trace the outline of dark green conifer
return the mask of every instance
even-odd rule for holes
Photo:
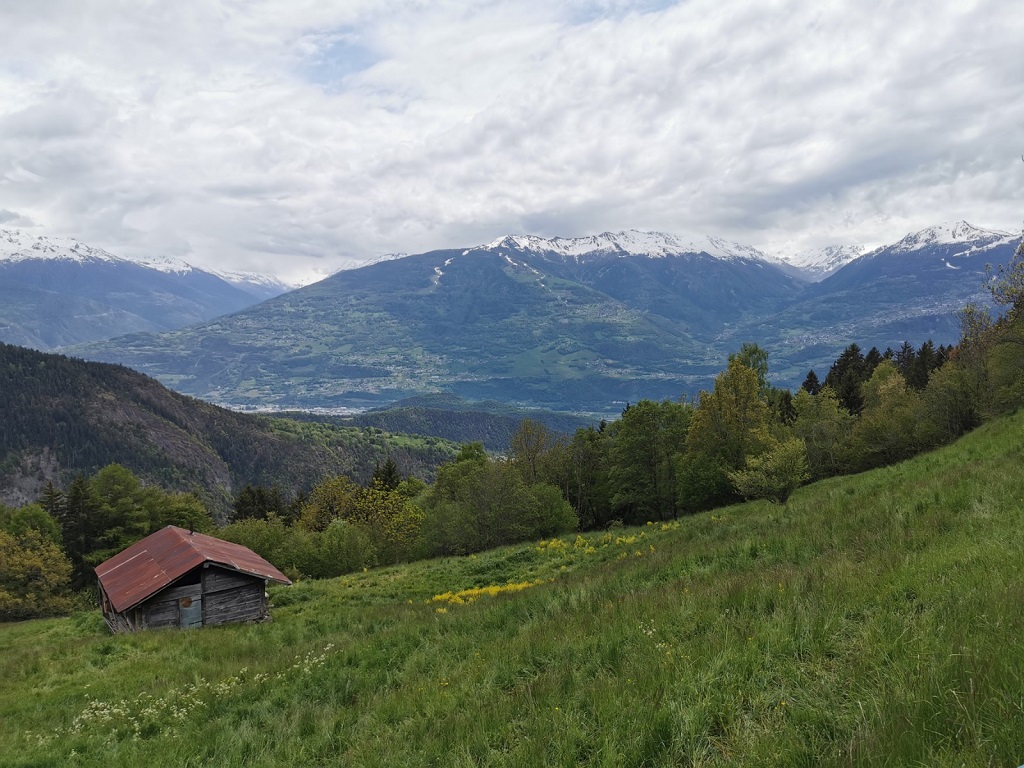
[[[821,390],[822,386],[815,371],[812,368],[808,373],[800,388],[812,395],[817,395]]]

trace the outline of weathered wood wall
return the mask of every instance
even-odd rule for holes
[[[260,621],[268,616],[264,579],[207,564],[202,567],[197,575],[194,571],[182,578],[196,582],[168,587],[137,606],[123,613],[114,613],[105,602],[104,616],[112,632],[128,632],[146,628],[181,627],[181,599],[202,600],[202,622],[204,626],[249,621]]]
[[[265,617],[264,583],[260,582],[245,585],[207,595],[204,599],[203,610],[203,625],[215,625],[227,623],[258,620]]]

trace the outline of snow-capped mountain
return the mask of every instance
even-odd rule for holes
[[[298,288],[298,284],[290,284],[270,276],[249,272],[237,272],[214,270],[207,270],[213,275],[261,300],[265,300]]]
[[[963,246],[955,252],[949,253],[950,257],[970,255],[1018,241],[1020,236],[996,230],[988,230],[976,227],[965,221],[960,221],[943,223],[909,234],[897,243],[888,247],[895,253],[907,253],[938,246]]]
[[[165,256],[147,256],[131,259],[115,255],[103,249],[91,246],[69,237],[36,236],[17,230],[0,229],[0,264],[7,262],[14,263],[33,260],[85,264],[89,263],[132,264],[167,274],[186,275],[193,273],[203,273],[212,275],[249,294],[263,300],[291,290],[296,287],[272,277],[256,273],[223,271],[199,268],[177,257]]]
[[[807,249],[799,252],[784,261],[799,270],[803,276],[812,282],[817,282],[824,279],[861,256],[867,249],[862,245],[832,245],[821,248]]]
[[[169,256],[130,260],[70,238],[36,236],[17,230],[0,230],[0,340],[46,350],[135,332],[170,330],[241,309],[289,290],[274,279],[248,275],[218,275]]]
[[[499,250],[503,248],[541,253],[553,253],[564,257],[577,259],[587,255],[643,256],[656,258],[686,254],[697,254],[704,253],[722,260],[749,259],[772,261],[765,254],[753,247],[710,236],[680,236],[659,232],[648,232],[636,230],[628,230],[616,233],[606,232],[598,235],[574,238],[545,238],[529,235],[507,235],[472,250]]]
[[[968,300],[983,296],[988,264],[1006,264],[1012,256],[1020,237],[1008,233],[978,228],[963,220],[932,226],[906,235],[900,240],[865,253],[817,284],[811,293],[844,291],[858,297],[857,304],[867,309],[865,297],[872,293],[878,298],[878,312],[886,306],[903,311],[912,306],[928,307],[933,317],[944,317],[943,322],[952,327],[956,324],[955,312]]]
[[[71,238],[53,237],[37,237],[18,230],[0,229],[0,262],[9,262],[14,263],[29,260],[65,261],[71,263],[103,262],[111,263],[122,260],[105,250],[89,246]]]
[[[508,236],[474,248],[431,251],[343,271],[288,296],[170,334],[121,339],[80,347],[75,354],[138,368],[198,396],[236,404],[300,407],[363,407],[407,395],[443,389],[474,399],[500,399],[565,410],[601,410],[645,397],[666,398],[707,387],[729,354],[751,340],[768,350],[780,384],[797,386],[810,368],[826,366],[853,340],[865,348],[898,348],[904,341],[950,343],[958,339],[957,309],[984,293],[985,265],[1006,263],[1014,251],[1013,238],[962,226],[935,227],[858,257],[818,283],[793,277],[786,266],[754,249],[711,238],[695,238],[631,231],[576,238]],[[838,263],[857,254],[858,249],[827,249],[814,255],[802,254],[802,264]],[[329,349],[309,353],[310,316],[316,318],[316,333],[330,340]],[[258,375],[246,360],[260,360]]]
[[[944,260],[974,255],[1016,242],[1020,237],[1002,231],[982,229],[962,220],[939,224],[908,234],[898,242],[876,248],[870,251],[863,245],[835,245],[804,250],[792,255],[779,255],[779,260],[790,273],[812,282],[821,282],[862,257],[873,260],[877,255],[892,256],[903,254],[922,253],[929,254],[941,251]],[[947,268],[958,269],[956,265],[946,261]]]

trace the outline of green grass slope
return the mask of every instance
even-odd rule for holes
[[[701,766],[1018,765],[1024,761],[1024,610],[1024,413],[989,424],[950,447],[888,469],[820,483],[798,491],[785,508],[755,502],[669,523],[508,548],[471,557],[436,560],[277,590],[272,624],[109,637],[96,614],[0,627],[0,765],[430,766],[471,765]]]

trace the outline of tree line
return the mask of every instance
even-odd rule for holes
[[[155,485],[146,485],[129,470],[119,465],[108,465],[90,477],[79,473],[64,491],[49,483],[37,502],[16,509],[0,505],[0,621],[23,619],[64,613],[73,605],[72,591],[88,590],[95,582],[94,567],[136,541],[169,524],[211,533],[216,526],[202,501],[192,493],[168,492]]]

